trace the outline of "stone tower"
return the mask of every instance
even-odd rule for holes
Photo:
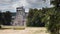
[[[22,7],[24,6],[20,7],[17,7],[16,9],[17,13],[16,11],[16,16],[13,23],[14,26],[24,26],[25,24],[25,9]]]

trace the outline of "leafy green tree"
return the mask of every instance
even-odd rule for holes
[[[2,12],[0,10],[0,27],[1,29],[2,21]]]
[[[35,8],[36,9],[31,9],[29,10],[28,19],[28,23],[27,21],[28,25],[27,26],[39,27],[43,27],[44,25],[45,24],[41,22],[42,18],[43,17],[44,17],[43,13],[41,9],[39,10]]]
[[[5,11],[7,12],[3,13],[3,17],[4,15],[3,20],[3,25],[11,25],[11,22],[12,16],[10,11]]]
[[[35,13],[32,19],[32,26],[36,27],[40,26],[41,21],[39,16],[38,11],[36,12]]]
[[[48,22],[49,22],[48,27],[47,26],[48,30],[52,33],[50,34],[59,34],[60,24],[60,17],[59,19],[60,15],[60,9],[59,11],[60,8],[59,3],[60,5],[60,0],[55,0],[50,2],[54,5],[54,11],[50,10],[52,11],[51,15],[49,11],[50,17],[50,18]]]
[[[27,27],[28,26],[33,26],[34,24],[34,22],[32,21],[34,17],[35,12],[39,9],[34,8],[36,9],[32,9],[30,8],[28,15]]]
[[[2,23],[2,12],[0,12],[0,26]]]
[[[27,19],[28,21],[27,22],[27,26],[31,26],[31,19],[32,19],[34,14],[33,9],[30,8],[29,11]]]

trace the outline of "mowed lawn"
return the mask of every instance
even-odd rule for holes
[[[19,30],[10,29],[0,30],[0,34],[49,34],[46,28],[44,27],[25,27],[25,29]]]

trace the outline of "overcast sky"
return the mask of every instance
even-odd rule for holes
[[[47,7],[51,7],[50,4],[50,0],[46,0],[45,2],[42,0],[0,0],[0,9],[1,11],[5,11],[8,10],[12,12],[16,12],[16,7],[19,7],[24,6],[26,12],[28,12],[28,9],[31,8],[38,8]]]

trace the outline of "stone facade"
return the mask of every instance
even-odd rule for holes
[[[15,17],[12,25],[15,26],[25,26],[26,22],[26,18],[25,9],[22,7],[17,7],[16,9],[17,13],[16,11],[16,16]]]

